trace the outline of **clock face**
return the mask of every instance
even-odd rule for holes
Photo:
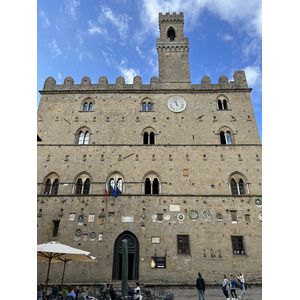
[[[186,101],[182,98],[178,96],[173,96],[175,97],[170,98],[168,102],[168,107],[171,111],[176,112],[182,112],[186,107]]]

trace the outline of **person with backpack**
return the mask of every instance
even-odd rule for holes
[[[198,277],[196,281],[196,288],[197,286],[199,300],[201,300],[201,296],[203,300],[205,300],[205,294],[204,296],[205,288],[205,281],[202,276],[200,272],[198,272]]]
[[[224,275],[224,279],[222,283],[222,289],[223,293],[225,296],[227,300],[230,300],[228,293],[229,289],[229,283],[226,275]]]
[[[230,291],[232,298],[232,300],[237,300],[236,290],[237,284],[237,283],[233,275],[230,275],[231,280],[230,281]]]

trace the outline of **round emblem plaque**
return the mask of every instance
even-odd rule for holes
[[[189,211],[189,215],[190,219],[192,219],[194,221],[198,219],[199,215],[198,211],[194,209],[193,209]]]
[[[263,202],[259,199],[257,199],[256,198],[255,203],[258,207],[261,207],[262,203]]]
[[[205,217],[206,222],[210,222],[212,218],[213,214],[211,210],[209,209],[205,209],[202,214],[203,214],[204,219]]]
[[[85,216],[81,215],[79,216],[78,217],[78,222],[83,222],[84,221],[84,217]]]
[[[77,236],[81,236],[82,232],[81,229],[76,229],[75,234]]]
[[[185,218],[186,217],[182,214],[178,214],[177,219],[178,217],[179,222],[182,223]]]

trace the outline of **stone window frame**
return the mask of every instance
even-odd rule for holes
[[[149,126],[145,128],[144,128],[141,133],[141,140],[143,145],[153,145],[157,144],[157,135],[156,131],[153,127]],[[152,132],[154,136],[153,137],[154,141],[155,142],[151,143],[151,136]],[[145,143],[145,135],[147,132],[147,143]]]
[[[94,110],[95,101],[92,97],[88,96],[89,97],[84,98],[81,103],[81,108],[80,112],[93,112]]]
[[[140,104],[141,104],[141,112],[154,112],[154,102],[150,97],[147,97],[143,98]],[[151,109],[149,111],[149,104],[151,105]]]
[[[244,238],[243,236],[231,236],[232,248],[234,256],[235,255],[246,255],[245,251]]]
[[[90,144],[91,140],[91,136],[92,136],[90,128],[86,126],[82,126],[76,131],[75,136],[75,144],[78,145],[86,145]],[[82,142],[80,141],[81,139],[82,138]],[[87,139],[87,135],[88,133],[88,137]],[[82,133],[82,136],[81,135]]]
[[[177,253],[180,254],[186,254],[190,255],[190,246],[189,235],[187,234],[177,234]]]
[[[222,94],[220,94],[216,99],[216,105],[217,111],[231,111],[230,101],[228,97],[226,95]],[[224,100],[226,104],[226,109],[224,105],[224,104]],[[221,109],[220,107],[221,105]]]
[[[160,178],[159,174],[154,171],[148,171],[144,176],[142,180],[142,194],[148,195],[160,195],[162,191],[162,187],[161,182],[162,182]],[[147,178],[150,182],[150,193],[148,193],[146,194],[146,184]],[[156,180],[158,181],[157,185],[158,183],[157,190],[158,188],[157,193],[153,193],[153,183],[157,181],[154,180]]]
[[[239,172],[234,172],[229,176],[228,181],[229,191],[232,196],[242,196],[249,195],[250,193],[250,183],[248,183],[246,176]],[[236,192],[233,192],[232,185],[232,181],[233,179],[236,185]],[[240,181],[242,180],[244,188],[244,192],[242,191],[241,190],[241,185]]]
[[[59,183],[60,180],[58,174],[54,172],[51,172],[44,178],[42,188],[41,194],[46,195],[58,195]],[[51,184],[48,184],[49,183]]]
[[[92,179],[91,175],[87,172],[84,172],[86,171],[80,173],[75,177],[74,181],[72,194],[77,195],[87,195],[91,194],[92,188]],[[78,187],[77,187],[79,179],[81,179],[82,185],[81,183],[81,188],[80,193],[76,192],[78,191]],[[86,184],[89,184],[88,188],[89,186],[88,192],[86,192]]]
[[[235,144],[235,140],[234,136],[233,131],[230,127],[226,126],[221,126],[223,127],[219,128],[218,133],[219,141],[221,145],[228,145]],[[225,143],[222,143],[222,133],[223,133],[225,141]],[[229,141],[228,135],[229,133],[230,139]]]
[[[124,194],[124,193],[126,186],[125,179],[124,175],[120,172],[118,171],[114,171],[108,175],[106,179],[106,183],[108,183],[108,189],[107,194],[109,195],[113,195],[114,184],[116,184],[117,189],[116,190],[118,195]],[[121,185],[121,190],[119,182],[121,181],[122,182]],[[113,183],[111,182],[114,181]]]

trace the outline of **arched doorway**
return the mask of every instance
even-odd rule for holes
[[[134,234],[128,231],[126,231],[119,235],[115,242],[114,247],[114,252],[113,269],[112,280],[122,280],[122,245],[121,241],[126,238],[128,245],[128,280],[134,280],[138,279],[139,275],[139,244],[138,240]]]

